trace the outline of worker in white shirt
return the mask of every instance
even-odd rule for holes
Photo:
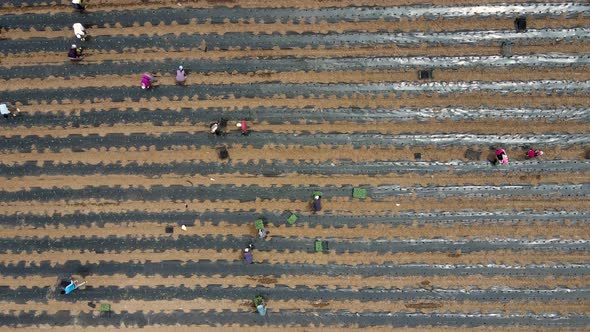
[[[85,10],[85,6],[83,2],[83,0],[72,0],[72,6],[77,10],[80,12],[83,12]]]
[[[74,32],[77,38],[82,40],[83,41],[85,40],[86,36],[85,30],[84,26],[80,23],[75,23],[73,26]]]

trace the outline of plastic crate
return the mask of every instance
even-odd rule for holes
[[[287,222],[292,225],[293,224],[297,221],[298,217],[294,214],[292,214],[287,218]]]
[[[264,224],[263,220],[259,219],[254,222],[254,224],[256,229],[259,230],[264,228]]]
[[[367,194],[367,190],[366,189],[358,188],[354,188],[352,194],[354,198],[357,198],[362,199],[366,198]]]

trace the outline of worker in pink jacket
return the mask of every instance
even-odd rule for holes
[[[146,89],[150,89],[152,84],[152,81],[154,81],[153,77],[147,74],[143,74],[141,81],[141,88],[145,90]]]
[[[505,150],[501,148],[500,148],[495,151],[496,156],[496,162],[502,165],[507,165],[509,161],[508,157]]]

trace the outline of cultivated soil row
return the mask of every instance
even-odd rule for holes
[[[118,22],[107,23],[102,27],[86,27],[88,34],[95,38],[103,36],[122,36],[161,35],[174,34],[178,36],[183,33],[188,34],[223,34],[233,32],[262,34],[313,33],[319,34],[353,32],[390,32],[394,33],[423,31],[430,32],[447,32],[471,30],[509,30],[514,29],[514,18],[471,18],[443,19],[427,20],[423,18],[413,19],[404,18],[394,22],[388,22],[382,19],[374,21],[329,23],[325,21],[321,21],[310,24],[300,23],[257,23],[253,20],[246,19],[241,23],[233,23],[227,22],[222,24],[198,23],[195,18],[190,24],[179,24],[175,22],[169,25],[163,24],[154,25],[150,22],[133,22],[133,27],[124,27]],[[527,20],[527,29],[563,29],[590,26],[590,17],[581,14],[575,17],[567,18],[562,16],[543,18],[532,18]],[[2,34],[4,39],[55,38],[66,38],[74,36],[71,26],[64,26],[62,30],[54,31],[50,28],[39,31],[33,28],[27,29],[12,29],[7,31],[3,29]]]

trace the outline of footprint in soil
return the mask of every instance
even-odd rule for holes
[[[275,278],[267,277],[263,277],[258,279],[258,282],[264,284],[273,284],[277,283],[278,280]]]
[[[328,302],[312,302],[311,305],[316,308],[323,308],[328,306],[331,304]]]
[[[412,304],[406,304],[405,307],[411,309],[433,309],[440,308],[441,306],[441,304],[433,303],[414,303]]]

